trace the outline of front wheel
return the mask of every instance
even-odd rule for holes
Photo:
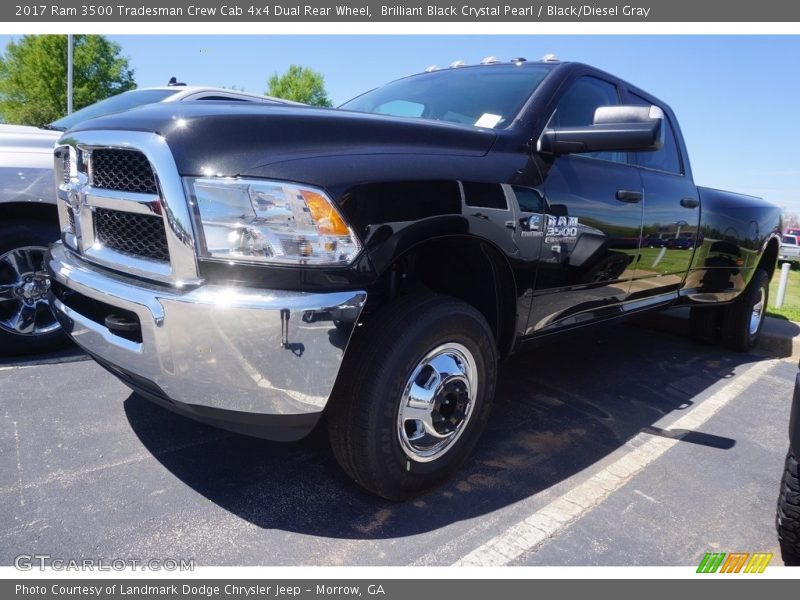
[[[492,331],[482,314],[470,305],[451,297],[427,294],[404,297],[375,315],[357,334],[350,349],[329,410],[329,435],[334,453],[344,470],[363,487],[387,499],[402,500],[441,482],[458,469],[471,452],[486,424],[493,399],[497,368],[497,353]]]
[[[790,449],[786,458],[784,473],[782,478],[776,516],[776,526],[783,559],[785,564],[791,566],[800,566],[800,473],[798,469],[798,461]]]
[[[723,342],[732,350],[743,352],[748,351],[754,347],[763,327],[768,304],[769,292],[769,276],[765,270],[758,268],[754,273],[751,280],[746,288],[734,302],[724,308],[721,331]]]

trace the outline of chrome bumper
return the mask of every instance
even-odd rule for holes
[[[112,273],[86,262],[59,243],[52,246],[45,260],[56,290],[50,299],[53,310],[72,339],[133,387],[164,403],[181,405],[196,417],[215,422],[233,415],[244,422],[249,416],[308,417],[301,421],[313,425],[331,394],[350,335],[366,300],[366,292],[306,293],[205,285],[185,291],[147,284]],[[110,307],[136,314],[141,325],[141,342],[125,339],[107,327],[97,315]],[[92,306],[82,314],[79,307]]]

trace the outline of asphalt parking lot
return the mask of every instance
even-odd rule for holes
[[[459,564],[566,565],[697,565],[706,552],[773,552],[781,564],[774,528],[774,508],[787,445],[787,427],[796,360],[751,354],[737,354],[634,325],[618,325],[550,343],[503,365],[495,409],[488,429],[473,457],[455,480],[412,502],[397,504],[377,499],[352,484],[338,468],[320,432],[293,444],[278,444],[233,434],[195,423],[141,399],[76,350],[37,360],[7,359],[0,363],[0,564],[9,565],[19,554],[45,554],[61,558],[193,558],[196,565],[441,565]]]

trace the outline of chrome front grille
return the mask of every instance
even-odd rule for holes
[[[170,150],[163,137],[153,133],[103,130],[76,132],[64,137],[62,143],[55,151],[58,204],[63,242],[85,259],[121,273],[179,286],[199,283],[191,215],[182,182]]]
[[[94,209],[94,224],[95,238],[106,247],[137,257],[166,262],[169,262],[169,252],[163,218],[158,215],[146,215],[99,208]]]
[[[68,183],[70,180],[70,172],[71,164],[69,152],[64,152],[63,160],[62,164],[63,170],[62,179],[64,183]]]
[[[96,149],[91,152],[91,180],[94,187],[111,190],[148,194],[157,194],[158,192],[153,169],[145,155],[138,151],[123,149]]]

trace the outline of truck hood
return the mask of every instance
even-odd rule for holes
[[[493,130],[419,119],[393,117],[327,109],[278,105],[239,104],[203,101],[155,104],[82,123],[72,130],[132,130],[158,133],[165,138],[172,152],[181,175],[199,175],[212,173],[223,176],[235,176],[266,165],[293,159],[333,155],[417,154],[479,156],[487,153],[496,139],[496,134]]]
[[[1,124],[0,127],[0,152],[30,152],[43,153],[51,155],[58,139],[63,133],[55,130],[49,130],[30,126],[12,125]]]

